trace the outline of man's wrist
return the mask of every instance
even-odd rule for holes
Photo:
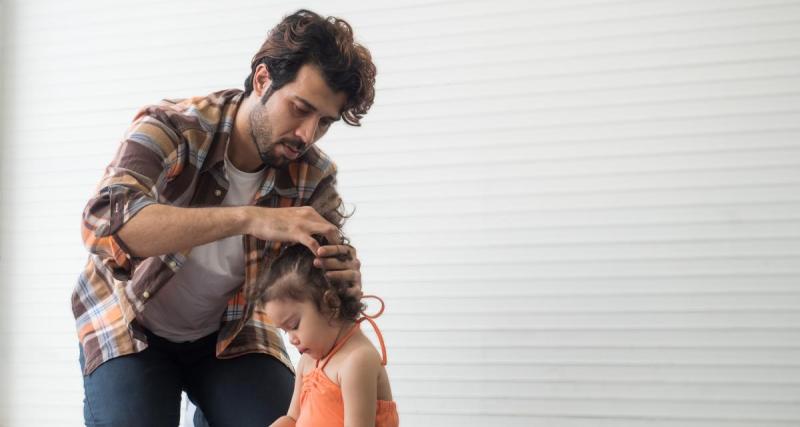
[[[252,234],[251,231],[254,217],[253,213],[254,207],[250,206],[238,206],[240,207],[229,208],[231,216],[231,221],[234,225],[234,232],[231,234],[237,235]]]

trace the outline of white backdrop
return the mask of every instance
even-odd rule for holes
[[[339,163],[341,192],[357,211],[348,228],[364,263],[365,289],[384,296],[389,308],[381,322],[389,347],[389,370],[404,426],[415,426],[774,427],[800,424],[800,0],[573,0],[304,2],[250,0],[192,1],[7,0],[1,3],[4,81],[0,181],[0,363],[0,426],[81,426],[82,390],[69,296],[85,258],[78,227],[81,211],[137,107],[165,98],[205,94],[226,87],[241,87],[251,57],[272,25],[301,6],[347,18],[373,54],[379,69],[377,102],[359,130],[337,125],[320,145]]]

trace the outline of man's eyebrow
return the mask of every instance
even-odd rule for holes
[[[305,99],[299,96],[295,95],[294,98],[304,104],[304,106],[310,110],[315,112],[319,110],[315,107],[315,106]],[[324,116],[328,119],[332,122],[340,121],[340,117],[336,116],[338,117]]]

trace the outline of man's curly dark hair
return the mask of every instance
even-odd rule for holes
[[[288,83],[294,81],[301,66],[305,64],[311,64],[319,68],[328,86],[335,92],[344,92],[347,97],[341,116],[346,123],[355,126],[360,126],[360,120],[367,112],[374,102],[376,70],[369,51],[363,46],[355,42],[351,26],[344,20],[334,17],[325,18],[309,10],[301,9],[285,18],[269,32],[268,37],[251,61],[251,73],[245,80],[245,97],[252,93],[254,72],[259,64],[265,64],[273,83],[262,98],[262,103],[266,102],[270,95]]]

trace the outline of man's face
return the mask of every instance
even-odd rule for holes
[[[300,68],[295,79],[270,95],[264,104],[262,100],[254,106],[249,118],[252,138],[265,165],[282,167],[301,156],[318,140],[326,133],[332,123],[339,120],[340,114],[346,100],[346,95],[342,92],[334,93],[325,82],[320,71],[315,66],[306,64]]]

